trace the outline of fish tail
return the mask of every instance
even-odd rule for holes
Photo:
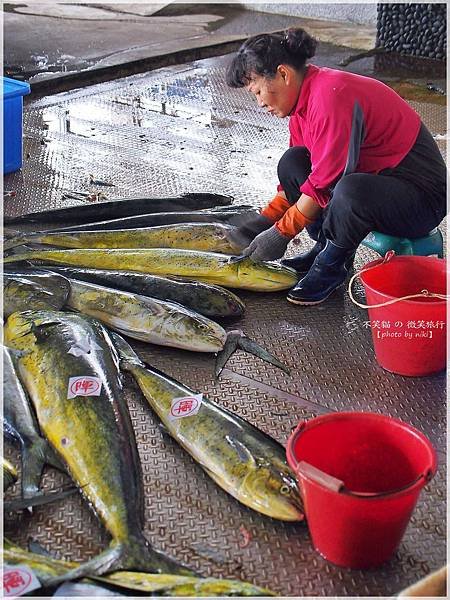
[[[67,474],[67,470],[65,466],[51,446],[44,439],[45,443],[45,462],[55,468]]]
[[[6,251],[21,245],[25,244],[31,240],[25,235],[17,232],[13,232],[15,233],[9,237],[6,234],[6,238],[3,243],[3,247],[4,251]]]
[[[122,568],[122,559],[125,548],[124,544],[113,543],[109,548],[95,557],[73,569],[68,570],[66,573],[50,578],[46,581],[46,586],[57,586],[65,582],[85,577],[94,576],[98,576],[108,572],[117,570]]]
[[[18,512],[28,508],[44,505],[55,502],[75,493],[79,490],[74,486],[72,486],[65,490],[52,492],[45,494],[40,493],[36,496],[30,497],[24,500],[18,500],[4,501],[3,505],[4,511],[9,511]]]
[[[238,347],[238,340],[242,334],[240,331],[229,331],[227,335],[223,348],[217,355],[215,366],[215,374],[216,378],[219,376],[228,360]]]
[[[47,584],[53,586],[59,585],[65,582],[85,577],[93,577],[120,570],[135,571],[150,573],[166,573],[191,576],[195,574],[198,578],[198,574],[159,551],[154,550],[149,543],[142,535],[126,542],[112,542],[111,546],[97,556],[62,575],[52,578]]]
[[[288,366],[281,362],[278,358],[258,344],[243,334],[242,334],[238,340],[238,347],[245,351],[250,353],[263,360],[283,370],[286,374],[290,375],[290,370]]]
[[[120,566],[122,570],[146,572],[149,573],[159,573],[190,576],[199,576],[198,574],[183,564],[176,561],[162,551],[155,550],[144,536],[141,535],[132,539],[123,549]]]
[[[12,254],[4,258],[3,262],[6,264],[7,263],[26,261],[33,257],[34,253],[30,252],[24,252],[26,253]]]
[[[64,467],[46,440],[39,438],[31,444],[23,446],[22,457],[22,498],[27,499],[40,494],[39,490],[40,482],[44,465],[48,463],[60,470],[65,471]]]
[[[46,462],[44,449],[46,444],[45,440],[37,440],[37,441],[28,446],[24,446],[22,450],[22,476],[21,480],[22,492],[22,498],[27,499],[37,495],[41,492],[39,489],[43,468]]]
[[[244,335],[242,331],[237,330],[228,332],[226,341],[222,350],[218,353],[215,368],[215,374],[217,378],[222,371],[226,363],[235,350],[239,348],[254,355],[263,360],[279,368],[289,375],[291,370],[275,356],[254,341]]]

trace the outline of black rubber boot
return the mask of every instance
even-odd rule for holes
[[[348,274],[349,270],[348,264],[352,264],[356,250],[349,250],[338,246],[329,240],[326,240],[325,246],[317,255],[309,271],[289,293],[287,299],[294,304],[305,305],[312,305],[321,303],[331,295],[333,291],[343,284]]]
[[[298,255],[294,257],[281,260],[281,263],[285,266],[295,269],[297,273],[302,275],[306,275],[310,269],[314,261],[318,254],[322,251],[325,246],[326,240],[322,235],[313,247],[308,251],[304,253]]]

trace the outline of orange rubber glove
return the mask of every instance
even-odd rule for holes
[[[273,224],[278,221],[286,212],[292,206],[289,202],[283,195],[277,194],[266,206],[265,208],[260,211],[260,214],[271,220]]]
[[[285,212],[283,217],[276,222],[275,226],[281,234],[289,238],[293,238],[304,229],[305,226],[312,224],[314,220],[308,218],[299,210],[296,203]]]

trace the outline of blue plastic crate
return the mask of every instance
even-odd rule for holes
[[[30,93],[30,87],[28,83],[14,80],[14,79],[3,77],[3,168],[4,174],[16,171],[22,167],[22,130],[23,108],[23,96]]]

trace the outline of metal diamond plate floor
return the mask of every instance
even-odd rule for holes
[[[161,429],[130,379],[127,394],[142,463],[146,495],[146,535],[157,546],[206,575],[240,577],[268,587],[283,596],[391,596],[446,562],[446,415],[444,374],[423,378],[407,378],[385,372],[375,362],[366,312],[354,306],[342,290],[321,306],[303,309],[287,303],[284,294],[239,293],[248,306],[245,317],[234,324],[292,366],[292,377],[240,351],[232,357],[218,382],[213,379],[214,357],[136,343],[135,348],[150,363],[254,423],[284,444],[297,421],[330,411],[367,410],[401,418],[422,430],[438,449],[440,464],[437,475],[424,491],[396,556],[382,568],[364,571],[341,569],[328,563],[312,550],[306,524],[284,524],[256,514],[226,495]],[[61,198],[68,190],[105,192],[110,198],[138,195],[170,195],[190,191],[204,191],[231,194],[239,201],[260,206],[271,197],[276,183],[276,159],[288,145],[287,123],[259,112],[246,91],[225,88],[223,58],[169,68],[28,102],[24,112],[24,169],[5,177],[5,189],[17,192],[15,198],[4,198],[4,214],[13,215],[74,204]],[[78,495],[35,511],[33,515],[5,515],[5,535],[24,545],[31,536],[61,558],[83,560],[91,557],[105,547],[109,538]],[[443,107],[414,104],[434,135],[445,136],[446,113]],[[66,481],[64,476],[50,470],[45,475],[45,487],[54,487]],[[357,253],[356,268],[377,256],[362,246]],[[91,175],[115,186],[96,188],[89,183]],[[311,244],[301,235],[299,244],[291,244],[291,254]],[[250,544],[242,549],[241,525],[250,532]],[[6,445],[5,454],[17,463],[17,451]],[[16,485],[7,496],[19,493]],[[438,140],[444,154],[445,141]],[[364,298],[360,287],[356,296]]]

